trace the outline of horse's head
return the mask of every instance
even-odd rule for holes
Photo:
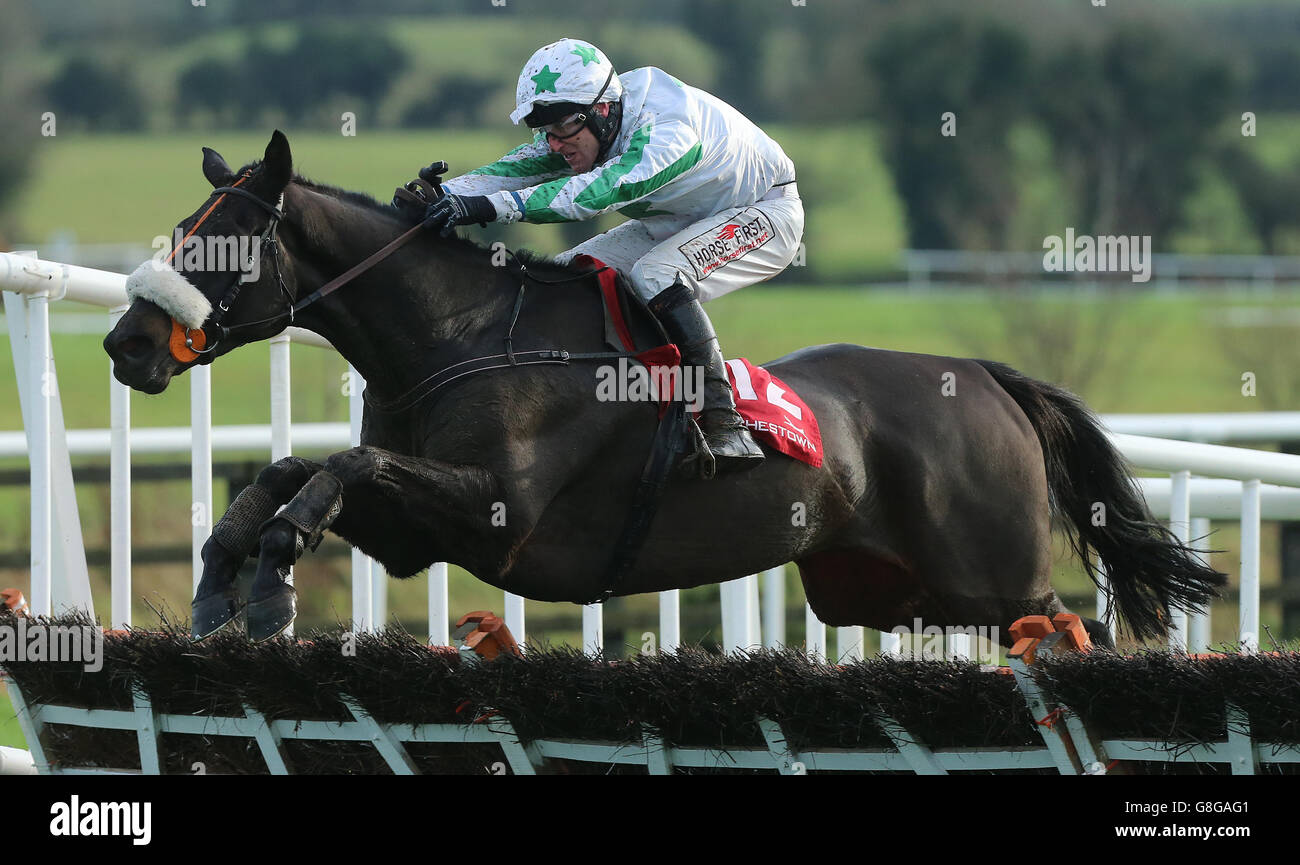
[[[293,174],[289,141],[278,129],[272,136],[261,162],[236,175],[217,152],[204,147],[202,171],[214,189],[206,202],[174,228],[172,252],[164,259],[161,252],[128,277],[127,290],[131,305],[102,343],[114,364],[114,375],[121,383],[150,394],[164,391],[173,376],[198,363],[208,363],[236,346],[275,335],[290,323],[294,288],[276,237],[285,190]]]

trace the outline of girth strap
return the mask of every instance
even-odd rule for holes
[[[568,365],[572,356],[564,350],[549,349],[499,354],[474,358],[451,365],[428,377],[395,399],[387,402],[380,402],[371,397],[368,388],[364,395],[367,405],[380,412],[395,413],[403,411],[425,399],[438,389],[456,380],[475,373],[504,368],[545,364]]]
[[[681,450],[688,422],[684,400],[675,399],[659,421],[648,457],[637,483],[622,530],[615,544],[612,557],[605,571],[601,593],[589,603],[604,602],[612,596],[635,564],[657,511],[667,480]]]

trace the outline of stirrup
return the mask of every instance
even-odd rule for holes
[[[696,418],[688,416],[687,422],[693,448],[684,455],[679,464],[679,470],[682,476],[688,478],[698,478],[702,480],[711,480],[717,474],[717,461],[709,446],[706,438]]]
[[[712,413],[712,423],[707,422],[703,425],[708,446],[717,464],[718,471],[724,473],[751,469],[763,462],[765,456],[738,414],[731,408],[721,407],[702,411],[702,418]]]

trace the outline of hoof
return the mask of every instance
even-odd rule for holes
[[[236,590],[232,587],[221,593],[191,602],[192,620],[191,633],[194,640],[201,641],[222,629],[236,618],[240,609]]]
[[[277,636],[292,624],[296,616],[296,594],[293,588],[287,585],[280,585],[272,596],[256,601],[250,601],[247,607],[247,628],[250,639],[254,642],[264,642]]]

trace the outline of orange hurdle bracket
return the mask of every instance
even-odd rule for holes
[[[471,653],[484,660],[493,661],[505,652],[521,658],[523,653],[503,620],[489,611],[475,611],[466,614],[457,621],[454,636],[460,643],[460,652]]]
[[[1079,616],[1071,613],[1060,613],[1051,618],[1041,615],[1023,617],[1012,624],[1009,630],[1015,642],[1007,656],[1021,659],[1026,664],[1032,664],[1040,651],[1049,654],[1059,654],[1070,651],[1090,651],[1092,647],[1091,640]]]
[[[1012,624],[1009,630],[1015,642],[1008,655],[1012,672],[1038,729],[1062,774],[1096,774],[1096,766],[1103,765],[1100,742],[1093,740],[1077,717],[1064,707],[1056,706],[1038,687],[1028,669],[1038,657],[1091,651],[1092,643],[1080,617],[1069,613],[1061,613],[1051,618],[1041,615],[1023,617]]]
[[[21,616],[25,616],[29,614],[29,607],[23,594],[18,588],[7,588],[0,591],[0,604],[14,614]]]

